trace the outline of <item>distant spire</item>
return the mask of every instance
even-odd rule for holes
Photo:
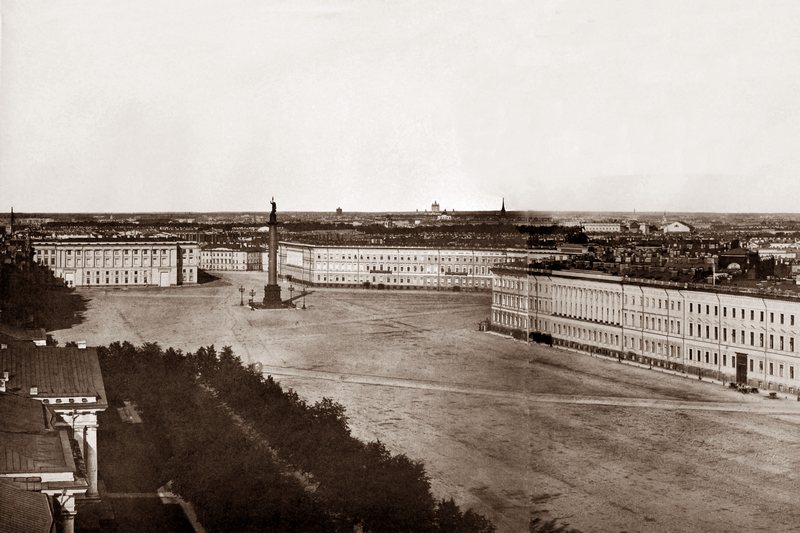
[[[506,215],[506,211],[504,202],[504,198],[503,196],[502,203],[500,214],[501,216],[505,216]]]

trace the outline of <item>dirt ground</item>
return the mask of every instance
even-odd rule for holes
[[[796,505],[800,442],[800,403],[789,397],[773,401],[757,395],[745,396],[712,384],[540,346],[530,346],[497,335],[477,332],[477,323],[489,315],[490,295],[403,291],[317,290],[306,298],[306,310],[253,311],[240,305],[239,285],[262,292],[263,273],[231,273],[208,285],[165,289],[82,289],[90,301],[83,324],[53,334],[59,341],[84,340],[97,346],[117,340],[152,341],[188,351],[207,344],[230,345],[247,362],[262,362],[266,371],[311,401],[328,396],[345,405],[354,435],[364,439],[380,439],[393,451],[425,462],[436,497],[449,497],[490,517],[501,531],[525,531],[532,514],[556,518],[582,531],[726,531],[744,529],[792,530],[800,519]]]

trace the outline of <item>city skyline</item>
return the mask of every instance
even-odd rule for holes
[[[800,59],[800,44],[792,35],[800,6],[775,2],[754,4],[743,2],[616,3],[613,10],[596,3],[573,1],[553,3],[508,2],[500,8],[477,2],[371,4],[358,2],[172,2],[38,4],[3,0],[0,98],[0,178],[5,202],[27,212],[193,212],[262,210],[270,196],[278,197],[283,211],[415,211],[437,200],[450,211],[497,210],[503,197],[511,211],[718,212],[791,213],[800,159],[794,148],[800,140],[798,94],[800,79],[790,66]]]

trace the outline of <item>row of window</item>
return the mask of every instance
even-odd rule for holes
[[[361,264],[363,265],[349,264],[344,265],[336,264],[330,265],[326,263],[316,265],[318,270],[325,271],[327,270],[353,272],[360,271],[364,272],[368,271],[391,272],[406,272],[433,273],[435,267],[409,266],[402,265],[398,266],[379,264]],[[447,274],[482,275],[487,276],[490,272],[484,267],[475,267],[473,272],[473,267],[461,266],[457,265],[453,267],[440,267],[440,273]]]
[[[382,282],[415,285],[437,285],[436,278],[387,278],[372,276],[370,281],[379,283]],[[318,274],[317,281],[325,283],[330,282],[353,283],[362,283],[367,280],[356,279],[354,276],[347,277],[343,276],[330,276]],[[483,287],[488,287],[487,280],[481,279],[482,280],[463,279],[463,285],[471,285]],[[461,278],[447,278],[446,284],[451,284],[461,285]],[[445,284],[442,280],[440,284]]]
[[[676,300],[670,300],[658,298],[643,297],[641,301],[644,306],[662,309],[666,309],[669,302],[669,309],[681,311],[681,302]],[[573,288],[564,288],[563,290],[571,291],[578,294],[578,298],[589,297],[596,302],[609,294],[605,291],[588,290]],[[697,304],[689,302],[689,313],[702,313],[705,308],[705,314],[710,316],[713,308],[713,315],[718,317],[719,307],[708,304]],[[522,289],[522,282],[497,278],[495,284],[497,286]],[[786,315],[782,313],[769,312],[769,323],[777,322],[783,326],[786,322]],[[748,314],[751,321],[755,321],[757,315],[760,322],[764,322],[765,312],[760,310],[756,316],[756,311],[751,309]],[[625,301],[631,305],[636,305],[636,296],[625,296]],[[787,323],[791,326],[795,326],[795,314],[789,314]],[[745,309],[739,308],[738,317],[745,319],[747,315]],[[731,308],[731,318],[737,318],[737,308]],[[728,317],[728,307],[723,305],[723,317]]]
[[[688,351],[688,356],[690,361],[703,362],[716,365],[718,364],[718,354],[713,352],[713,358],[709,351],[702,352],[700,349],[695,350],[691,348]],[[780,363],[768,362],[767,367],[768,375],[775,376],[775,370],[777,365],[777,377],[784,377],[785,369],[788,366],[788,375],[789,379],[795,379],[795,371],[793,365],[787,365]],[[764,372],[764,360],[758,360],[758,372]],[[727,353],[722,355],[722,366],[727,367],[728,363]],[[749,358],[749,371],[754,373],[754,359]],[[736,368],[736,356],[731,356],[730,360],[731,368]]]
[[[132,271],[87,271],[84,272],[84,281],[85,285],[100,284],[140,284],[148,284],[148,271],[140,271],[136,270]]]
[[[378,255],[369,256],[350,254],[346,255],[342,254],[341,256],[332,254],[317,254],[317,260],[334,260],[338,259],[343,260],[370,260],[375,261],[380,260],[384,260],[384,255],[376,256]],[[472,257],[463,258],[456,256],[455,262],[462,260],[466,263],[477,262],[481,259],[485,262],[497,263],[506,261],[504,257],[493,257],[489,258],[481,257],[476,258]],[[417,256],[401,256],[394,256],[386,255],[385,258],[390,261],[418,261]],[[438,257],[443,263],[444,261],[453,262],[454,257]],[[425,259],[430,262],[436,260],[437,256],[426,256]]]
[[[142,249],[130,249],[127,248],[123,249],[103,249],[85,250],[84,255],[88,257],[92,255],[116,255],[132,255],[139,255],[140,251],[142,255],[149,255],[150,249],[146,248]],[[169,254],[169,249],[153,249],[152,254],[158,254],[159,252],[163,255]],[[56,254],[56,250],[42,249],[44,250],[39,250],[45,255],[49,255],[48,251],[54,255]],[[66,249],[64,253],[68,256],[73,255],[73,249]],[[75,250],[75,255],[80,255],[79,250]]]
[[[556,329],[557,333],[576,339],[594,342],[614,346],[619,346],[619,335],[611,333],[577,327],[574,326],[557,324]]]
[[[742,319],[747,319],[746,310],[742,308],[739,308],[739,317]],[[775,323],[776,312],[769,312],[769,319],[770,323]],[[759,322],[764,322],[765,315],[764,311],[758,310]],[[756,311],[751,309],[749,312],[749,318],[751,321],[755,321]],[[779,313],[779,324],[785,324],[785,313]],[[789,325],[794,326],[795,324],[795,315],[791,314],[789,317]],[[737,308],[731,307],[731,318],[737,318]],[[722,307],[723,317],[728,317],[728,307],[724,306]],[[711,311],[711,305],[705,305],[705,314],[710,315]],[[718,316],[718,306],[713,306],[713,312],[714,316]],[[702,313],[703,306],[699,304],[696,307],[698,313]],[[693,304],[689,303],[689,311],[693,313]]]

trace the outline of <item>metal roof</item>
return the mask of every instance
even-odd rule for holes
[[[92,348],[81,349],[74,347],[38,347],[32,344],[23,344],[13,343],[0,350],[0,372],[9,371],[9,380],[6,384],[7,391],[16,393],[23,396],[31,396],[30,391],[31,387],[37,387],[38,391],[37,398],[94,396],[97,401],[86,403],[76,403],[75,407],[96,407],[104,409],[108,404],[96,349]]]
[[[0,481],[0,509],[4,509],[0,514],[0,531],[7,533],[48,533],[55,531],[52,508],[48,496],[37,492],[31,492],[17,488],[11,483]]]

